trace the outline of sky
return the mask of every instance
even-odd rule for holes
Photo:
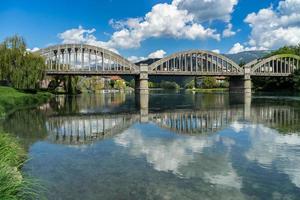
[[[103,47],[113,51],[133,61],[149,58],[159,58],[179,51],[195,49],[209,50],[221,53],[234,53],[251,50],[265,50],[276,49],[285,45],[296,45],[300,43],[300,0],[175,0],[87,0],[83,1],[69,0],[2,0],[0,6],[0,42],[7,37],[17,34],[24,37],[30,50],[36,50],[52,45],[67,43],[84,43]]]

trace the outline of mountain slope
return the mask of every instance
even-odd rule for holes
[[[262,50],[260,51],[247,51],[234,54],[224,54],[224,56],[228,57],[230,59],[239,64],[240,63],[247,63],[255,59],[258,59],[263,57],[272,52],[270,51]]]

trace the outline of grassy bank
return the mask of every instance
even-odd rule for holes
[[[26,159],[26,153],[15,138],[3,132],[0,126],[0,199],[7,200],[31,199],[35,199],[35,193],[33,188],[38,188],[38,184],[34,185],[34,181],[25,178],[21,172],[21,168]],[[0,118],[4,117],[8,114],[18,109],[34,106],[45,102],[49,100],[52,96],[52,94],[45,92],[38,92],[35,94],[30,94],[21,92],[9,87],[4,87],[0,86]]]
[[[20,92],[14,89],[13,88],[0,86],[0,118],[6,117],[5,116],[5,115],[10,113],[17,109],[20,109],[25,107],[34,106],[46,102],[52,95],[51,93],[43,92],[38,92],[35,94],[31,94]]]
[[[16,141],[16,139],[0,131],[0,190],[0,200],[11,200],[28,199],[32,199],[36,196],[33,190],[34,186],[33,182],[28,179],[23,177],[22,172],[21,174],[20,169],[26,158],[26,154],[25,152]]]
[[[216,88],[206,89],[200,88],[197,88],[193,89],[186,89],[189,91],[202,92],[206,93],[205,92],[207,93],[214,92],[224,92],[230,90],[227,88]]]

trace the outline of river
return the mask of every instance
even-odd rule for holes
[[[47,104],[31,109],[16,111],[1,123],[4,129],[18,137],[30,155],[23,168],[23,172],[40,181],[46,189],[43,195],[50,199],[76,200],[89,199],[176,199],[180,200],[191,199],[262,199],[300,199],[300,96],[254,94],[251,99],[240,94],[216,93],[201,93],[162,91],[156,91],[146,95],[140,95],[120,93],[96,95],[86,94],[75,96],[57,96]]]

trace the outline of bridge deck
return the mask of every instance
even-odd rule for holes
[[[140,73],[136,71],[101,71],[88,71],[84,70],[70,71],[55,71],[47,70],[45,71],[46,75],[67,75],[74,76],[78,75],[83,76],[93,76],[110,75],[137,75]]]
[[[83,70],[73,71],[55,71],[47,70],[45,71],[46,75],[60,75],[81,76],[103,76],[108,75],[106,76],[119,75],[139,75],[139,71],[87,71]],[[151,76],[203,76],[243,76],[244,74],[240,72],[204,72],[174,71],[149,71],[148,75]],[[267,76],[282,77],[286,77],[291,75],[291,73],[261,73],[255,72],[250,75],[253,76]]]

